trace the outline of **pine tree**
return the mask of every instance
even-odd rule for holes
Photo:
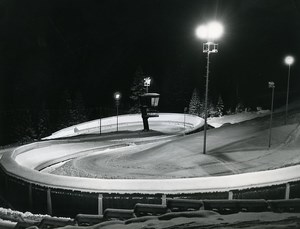
[[[129,111],[129,113],[138,113],[140,112],[139,101],[139,96],[145,93],[146,93],[146,89],[144,86],[144,79],[145,75],[141,67],[138,67],[138,68],[135,73],[135,77],[134,77],[132,85],[130,89],[131,91],[130,100],[131,98],[131,107]]]
[[[199,116],[202,118],[206,117],[205,116],[205,101],[202,97],[200,100],[200,109]]]
[[[33,126],[32,115],[30,111],[31,110],[25,109],[27,110],[21,110],[15,114],[13,122],[13,126],[14,128],[13,133],[12,133],[14,138],[19,142],[27,142],[31,140],[36,138],[36,133]]]
[[[38,114],[37,129],[37,138],[40,139],[50,134],[50,117],[49,110],[46,109],[45,104],[43,104]]]
[[[216,107],[217,112],[216,115],[220,117],[223,116],[224,110],[224,105],[223,100],[221,96],[220,97],[219,95],[218,100]]]
[[[65,90],[62,96],[61,107],[59,114],[59,129],[64,128],[66,127],[75,125],[81,122],[86,121],[85,109],[81,95],[77,94],[75,99],[72,99],[72,98],[68,90]]]
[[[58,117],[59,115],[58,125],[59,129],[60,129],[73,125],[73,121],[71,116],[72,112],[72,103],[71,96],[68,90],[65,90],[63,93],[59,112]]]
[[[237,105],[236,104],[235,112],[238,113],[243,112],[245,108],[245,107],[242,101],[239,101]]]
[[[75,124],[80,123],[87,121],[86,111],[83,99],[81,94],[79,93],[77,93],[73,103],[72,104],[72,111],[73,119],[75,123]]]
[[[193,91],[193,92],[189,105],[189,114],[195,115],[199,116],[200,115],[201,103],[198,91],[196,88]]]

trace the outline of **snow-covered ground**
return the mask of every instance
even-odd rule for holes
[[[95,226],[87,227],[83,227],[69,226],[64,228],[68,229],[76,228],[97,229],[99,228],[104,229],[172,229],[177,229],[222,228],[245,228],[252,229],[295,228],[299,228],[300,224],[300,218],[299,213],[280,213],[282,214],[268,212],[258,213],[242,213],[227,215],[220,215],[214,212],[208,211],[201,211],[195,212],[172,213],[164,215],[160,217],[146,217],[142,220],[127,220],[126,223],[118,221],[110,221]]]
[[[203,142],[203,133],[197,133],[186,136],[170,136],[167,132],[162,135],[155,131],[153,136],[138,136],[129,138],[125,134],[132,133],[139,135],[146,132],[129,132],[122,135],[114,134],[105,140],[101,137],[92,136],[89,140],[85,136],[63,141],[50,141],[45,145],[38,147],[39,143],[34,144],[27,149],[19,149],[13,154],[13,158],[4,156],[1,161],[7,164],[9,171],[18,174],[21,178],[44,185],[48,185],[83,190],[96,190],[107,191],[112,190],[123,193],[140,191],[146,193],[154,193],[158,192],[173,193],[179,192],[188,193],[198,191],[225,191],[242,188],[278,184],[299,179],[299,167],[300,157],[298,153],[300,128],[298,123],[299,115],[299,108],[290,112],[288,125],[283,125],[284,112],[274,114],[272,134],[272,147],[268,148],[269,117],[267,116],[209,130],[207,137],[207,154],[202,154]],[[38,170],[46,168],[52,164],[57,164],[54,168],[48,170],[51,174],[40,173],[32,169],[34,168]],[[250,116],[246,114],[243,120],[247,120]],[[168,125],[162,126],[158,127],[168,129]],[[236,115],[231,121],[237,120]],[[220,118],[220,124],[225,119]],[[163,185],[158,184],[163,181]]]
[[[299,228],[300,224],[300,217],[299,213],[276,213],[270,212],[248,213],[239,213],[227,215],[220,215],[216,212],[201,210],[202,211],[184,212],[179,212],[169,213],[158,217],[152,216],[130,219],[126,221],[108,221],[92,226],[87,227],[81,226],[73,226],[59,227],[66,229],[145,229],[173,229],[218,228],[237,228],[260,229],[268,229],[279,228],[283,229],[288,228]],[[24,221],[33,220],[39,223],[45,215],[34,215],[28,212],[24,213],[9,210],[0,208],[0,214],[7,214],[9,211],[9,217],[19,221],[26,220]],[[0,220],[0,229],[13,228],[17,223],[6,220]]]
[[[275,169],[300,163],[300,156],[298,153],[300,128],[297,120],[299,117],[298,113],[290,114],[290,124],[285,126],[281,124],[283,116],[282,112],[274,116],[272,134],[272,145],[269,150],[268,145],[269,117],[261,117],[267,115],[267,112],[244,112],[239,114],[210,119],[210,122],[216,126],[220,126],[225,123],[240,123],[233,125],[227,125],[221,128],[208,130],[207,143],[208,154],[202,155],[203,134],[199,133],[177,139],[171,142],[160,145],[147,149],[142,145],[133,145],[116,149],[112,149],[100,154],[87,155],[70,161],[54,171],[53,173],[73,176],[79,176],[103,178],[144,178],[148,179],[193,177],[210,176],[229,175]],[[241,123],[241,121],[252,119],[256,116],[261,118]]]
[[[258,114],[246,112],[240,114],[211,119],[208,122],[215,127],[230,123],[234,125],[225,125],[221,128],[208,130],[208,155],[201,155],[202,143],[203,138],[200,132],[192,135],[178,138],[174,141],[167,140],[158,142],[155,136],[150,141],[136,137],[135,143],[112,149],[107,148],[91,154],[83,154],[77,159],[67,162],[73,166],[83,166],[89,176],[89,171],[84,164],[95,163],[95,167],[105,165],[101,167],[112,177],[116,175],[113,170],[125,171],[129,169],[130,173],[134,170],[146,171],[150,177],[177,177],[179,173],[183,177],[189,177],[193,174],[205,176],[231,174],[243,172],[250,172],[267,170],[290,166],[300,163],[299,149],[300,143],[299,110],[297,106],[290,111],[288,125],[283,125],[284,118],[283,113],[275,112],[272,133],[272,147],[268,149],[269,120],[268,113]],[[300,228],[300,218],[299,213],[245,213],[234,214],[225,216],[207,212],[187,214],[183,213],[167,219],[149,219],[144,222],[138,222],[127,224],[121,222],[115,223],[110,222],[104,223],[100,226],[90,227],[90,229],[99,228],[113,229],[118,228],[159,228],[163,229],[178,228],[239,228],[243,227],[250,228]],[[102,147],[101,143],[96,143],[92,141],[89,146],[82,143],[68,145],[58,144],[63,147],[56,150],[57,145],[50,146],[46,149],[41,148],[42,152],[40,156],[41,161],[34,163],[20,155],[16,157],[18,162],[31,168],[35,168],[39,163],[44,163],[49,159],[47,153],[60,158],[60,152],[64,154],[75,153],[73,148],[76,144],[75,154],[83,149]],[[127,138],[122,136],[122,139],[114,139],[113,142],[120,143],[125,143]],[[257,172],[257,180],[269,172]],[[135,175],[130,174],[131,178],[141,177],[140,171]],[[34,158],[35,153],[31,151],[31,159]],[[257,119],[252,119],[259,116],[267,116]],[[164,170],[172,168],[169,173]],[[196,167],[200,167],[200,169],[193,171]],[[71,229],[80,227],[67,227]],[[158,162],[154,168],[154,162]],[[299,166],[295,171],[299,171]]]
[[[243,212],[226,215],[221,215],[213,211],[201,210],[200,211],[180,212],[167,213],[167,214],[160,216],[148,216],[139,218],[135,218],[124,221],[108,221],[92,226],[87,227],[81,226],[72,226],[60,227],[58,228],[71,229],[129,229],[178,229],[213,228],[246,228],[250,229],[299,228],[300,224],[300,217],[299,213],[276,213],[270,212],[248,213]],[[43,215],[33,214],[29,212],[24,213],[7,209],[0,208],[0,216],[5,216],[5,219],[0,219],[0,228],[3,229],[14,228],[17,222],[40,222],[45,217],[50,217],[47,215]]]
[[[128,115],[122,115],[104,118],[83,123],[68,127],[58,131],[49,136],[44,138],[44,140],[54,139],[59,138],[76,136],[86,134],[91,134],[106,133],[115,132],[118,124],[118,131],[126,130],[135,131],[143,129],[142,119],[140,114],[130,114]],[[188,133],[202,126],[203,124],[203,119],[194,115],[173,113],[159,113],[159,117],[153,117],[148,120],[150,128],[153,130],[158,131],[165,133]]]
[[[219,117],[208,118],[208,124],[216,128],[220,127],[220,126],[229,124],[233,124],[249,120],[256,118],[265,116],[269,114],[271,112],[268,110],[259,110],[261,111],[257,111],[247,112],[247,111],[239,113],[228,115],[226,115]]]

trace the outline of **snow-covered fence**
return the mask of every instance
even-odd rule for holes
[[[95,133],[100,132],[100,125],[101,127],[101,132],[112,132],[116,131],[117,117],[113,116],[114,117],[109,117],[95,120],[79,124],[65,128],[56,132],[49,136],[44,138],[44,140],[51,139],[69,137],[78,135],[83,134]],[[203,119],[197,116],[187,114],[171,113],[160,113],[158,117],[153,118],[149,119],[149,124],[151,128],[151,124],[161,122],[163,123],[176,125],[185,126],[185,132],[189,132],[201,127],[203,124]],[[118,115],[118,126],[125,130],[131,126],[139,124],[141,126],[140,130],[143,127],[141,115],[139,114],[130,114],[126,115]]]

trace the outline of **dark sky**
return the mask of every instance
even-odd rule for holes
[[[64,91],[68,90],[73,95],[80,93],[88,107],[109,106],[113,103],[112,95],[117,89],[123,93],[122,103],[124,107],[128,106],[129,89],[136,71],[140,66],[146,74],[153,76],[153,85],[150,90],[161,94],[160,110],[165,111],[181,111],[188,103],[194,88],[198,88],[203,93],[206,58],[202,50],[202,42],[194,36],[196,26],[212,19],[223,22],[225,31],[224,35],[219,41],[219,53],[211,55],[210,94],[213,98],[221,94],[228,105],[237,100],[237,94],[247,105],[259,105],[267,100],[270,93],[266,83],[271,80],[275,81],[277,101],[283,101],[286,89],[287,67],[283,63],[283,59],[286,54],[295,55],[296,61],[292,67],[291,84],[291,94],[298,93],[300,82],[300,63],[298,59],[300,51],[300,0],[50,0],[0,0],[0,101],[1,109],[37,108],[43,103],[50,108],[55,108],[60,101]]]

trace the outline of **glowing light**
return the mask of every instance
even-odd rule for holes
[[[285,59],[285,63],[288,65],[292,65],[294,62],[294,58],[291,56],[287,56]]]
[[[211,38],[216,39],[221,37],[223,33],[223,27],[220,23],[216,22],[212,22],[208,24],[208,37]]]
[[[121,96],[121,93],[120,92],[116,92],[115,94],[114,92],[114,96],[115,100],[120,100]]]
[[[199,26],[196,30],[196,36],[201,39],[206,39],[208,36],[208,31],[206,26],[202,25],[203,26]]]
[[[151,78],[150,77],[146,77],[145,79],[144,77],[144,86],[150,86],[151,82]]]
[[[196,35],[198,38],[203,39],[211,40],[220,38],[223,34],[224,30],[222,25],[218,22],[211,22],[206,25],[202,25],[198,27],[197,27],[196,31]]]

